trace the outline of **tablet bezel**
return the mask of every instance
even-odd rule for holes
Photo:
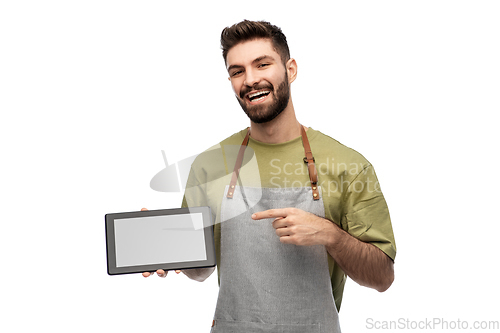
[[[210,207],[191,207],[187,208],[181,208],[154,210],[113,213],[105,215],[107,270],[109,275],[129,274],[147,272],[153,272],[159,269],[168,270],[177,270],[208,267],[214,267],[216,263],[212,218]],[[206,260],[169,263],[157,263],[153,264],[118,267],[116,266],[115,225],[114,227],[115,220],[124,219],[171,215],[191,214],[193,213],[201,213],[203,221],[204,231]]]

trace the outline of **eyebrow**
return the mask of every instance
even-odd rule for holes
[[[260,62],[263,60],[267,60],[268,59],[274,61],[276,60],[271,56],[267,55],[263,55],[253,60],[252,63],[253,64]],[[235,68],[243,68],[243,66],[241,65],[232,65],[227,68],[227,70],[228,72]]]

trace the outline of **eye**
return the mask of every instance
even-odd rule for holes
[[[238,76],[238,75],[242,73],[242,71],[236,71],[232,73],[231,76],[232,77]]]
[[[261,68],[265,67],[270,65],[271,64],[264,63],[262,64],[261,64],[257,67]]]

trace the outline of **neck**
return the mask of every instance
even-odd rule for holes
[[[271,121],[262,124],[251,122],[250,130],[250,136],[255,140],[265,143],[275,144],[289,141],[301,135],[301,126],[296,118],[292,101],[290,100],[285,110],[277,117]]]

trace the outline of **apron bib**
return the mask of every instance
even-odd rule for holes
[[[312,187],[294,188],[258,188],[235,186],[241,164],[237,160],[231,184],[226,187],[221,208],[221,236],[220,289],[211,333],[257,333],[266,332],[297,333],[335,333],[340,332],[337,310],[334,303],[328,265],[328,255],[324,246],[299,246],[281,243],[272,226],[273,219],[254,220],[250,217],[253,213],[276,208],[294,207],[324,217],[324,207],[317,181],[312,153],[307,154],[308,143],[303,127],[302,134],[306,155],[304,161],[308,164]],[[240,151],[244,150],[248,141],[248,133]]]

